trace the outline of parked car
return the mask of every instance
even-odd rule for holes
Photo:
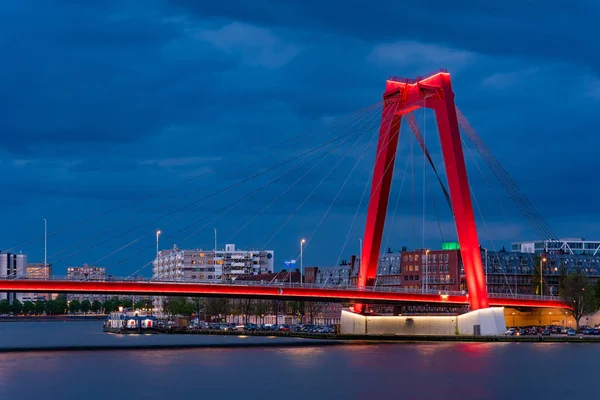
[[[516,330],[515,328],[512,328],[508,329],[505,333],[505,335],[512,336],[514,336],[516,334]]]
[[[542,332],[542,335],[545,336],[549,336],[551,333],[552,332],[548,329],[544,329]]]
[[[570,336],[575,336],[576,334],[575,330],[573,329],[568,329],[567,335]]]

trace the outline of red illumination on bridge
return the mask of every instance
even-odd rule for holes
[[[434,109],[436,116],[452,205],[469,294],[469,301],[472,311],[490,306],[487,293],[469,187],[450,77],[445,71],[419,80],[393,79],[387,81],[384,96],[384,105],[372,181],[371,193],[364,236],[364,245],[361,257],[361,264],[357,284],[359,289],[374,285],[377,271],[381,243],[389,197],[401,121],[403,115],[421,107]],[[362,305],[358,304],[355,311],[362,312]]]
[[[367,290],[303,287],[289,287],[244,285],[149,282],[121,281],[70,281],[48,280],[24,280],[0,280],[0,292],[10,291],[15,292],[70,293],[84,293],[128,295],[189,296],[216,297],[257,298],[275,300],[293,300],[392,304],[397,303],[443,303],[451,305],[465,305],[469,303],[468,295],[423,294],[419,293],[393,292],[382,292]],[[545,300],[510,298],[492,298],[489,305],[530,308],[568,308],[571,306],[560,300]]]

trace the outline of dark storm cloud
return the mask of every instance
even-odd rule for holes
[[[278,3],[262,0],[247,3],[214,1],[170,0],[171,3],[194,11],[201,19],[213,16],[264,25],[301,30],[307,35],[316,35],[315,30],[360,38],[373,42],[397,40],[400,36],[405,39],[444,44],[477,52],[503,56],[524,56],[528,58],[542,57],[557,60],[568,59],[579,62],[598,70],[600,65],[593,54],[597,53],[599,45],[595,39],[594,27],[599,11],[597,5],[591,1],[570,1],[568,8],[563,1],[506,1],[501,4],[474,0],[455,2],[433,0],[412,2],[382,1],[373,4],[359,1],[341,2],[334,1],[324,2],[314,0]]]
[[[62,249],[82,237],[117,226],[140,212],[148,212],[140,229],[70,260],[72,264],[97,259],[134,239],[136,233],[161,226],[166,246],[185,240],[189,246],[211,246],[213,226],[218,226],[226,239],[274,198],[286,192],[277,202],[234,238],[240,247],[260,247],[330,171],[330,175],[269,245],[277,251],[278,262],[296,253],[299,236],[311,236],[366,146],[370,135],[365,135],[334,171],[333,167],[353,141],[333,152],[329,158],[286,193],[289,185],[304,173],[302,167],[258,191],[293,162],[201,203],[201,196],[226,188],[279,160],[291,159],[337,134],[328,121],[379,101],[387,75],[417,76],[443,66],[451,71],[458,105],[509,172],[562,236],[594,235],[592,220],[599,216],[594,200],[600,193],[596,187],[595,112],[600,101],[598,45],[593,31],[599,12],[594,2],[504,2],[500,8],[495,3],[430,1],[401,4],[389,1],[367,4],[356,2],[189,1],[185,0],[101,1],[60,0],[51,2],[26,0],[0,3],[2,63],[0,67],[0,127],[2,134],[0,170],[4,190],[12,195],[1,200],[4,218],[15,230],[0,234],[0,249],[36,235],[41,218],[48,218],[54,229],[125,203],[131,206],[94,221],[77,234],[52,237],[51,246]],[[308,262],[333,263],[347,235],[355,243],[363,228],[365,202],[359,210],[355,227],[349,227],[370,174],[374,151],[370,146],[308,248]],[[394,207],[405,165],[412,160],[416,170],[403,187],[395,220],[387,229],[394,246],[415,242],[412,224],[422,202],[420,153],[408,154],[409,136],[403,127],[390,207]],[[513,206],[510,224],[497,207],[499,186],[492,193],[469,160],[473,191],[497,240],[506,242],[534,235]],[[445,237],[455,233],[439,188],[433,189]],[[435,246],[439,238],[433,207],[428,206],[426,233],[416,231]],[[120,265],[123,272],[135,270],[153,256],[151,251]],[[433,118],[429,115],[427,135],[437,166],[443,165],[437,143],[432,137]],[[228,211],[218,215],[217,210],[254,190],[258,193]],[[133,247],[104,262],[108,266],[136,251]],[[297,136],[301,138],[283,150],[273,144]],[[36,259],[40,254],[38,247],[22,249]],[[158,196],[134,202],[162,188],[169,188]],[[162,217],[178,207],[183,208],[172,216]],[[185,230],[195,220],[203,221]]]

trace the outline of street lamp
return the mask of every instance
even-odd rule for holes
[[[158,263],[159,251],[159,237],[162,232],[160,231],[162,230],[157,230],[156,233],[156,255],[157,261]]]
[[[546,257],[542,257],[540,260],[540,296],[543,296],[543,263],[547,261]]]
[[[48,270],[46,269],[47,265],[47,222],[46,218],[43,219],[44,223],[44,274],[46,274]]]
[[[362,265],[362,250],[363,240],[360,236],[359,239],[359,271]]]
[[[428,255],[430,251],[428,248],[425,252],[425,282],[424,280],[425,287],[425,291],[429,290],[428,289]]]
[[[300,274],[301,272],[300,278],[300,282],[302,286],[303,283],[303,247],[306,241],[304,240],[306,239],[302,239],[300,242]]]

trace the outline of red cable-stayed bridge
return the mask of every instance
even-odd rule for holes
[[[512,294],[487,294],[478,238],[459,127],[476,146],[478,151],[504,187],[519,209],[540,237],[553,239],[555,236],[476,134],[462,113],[456,108],[449,74],[445,70],[419,79],[390,78],[386,83],[375,161],[372,177],[364,239],[356,287],[322,286],[283,284],[272,285],[180,282],[115,280],[105,281],[80,281],[61,279],[40,280],[28,279],[0,279],[0,291],[25,292],[121,294],[128,295],[157,295],[202,296],[310,300],[353,303],[355,312],[364,312],[363,304],[378,303],[394,304],[413,303],[468,305],[474,310],[496,306],[528,308],[570,308],[569,304],[553,297]],[[433,291],[400,288],[392,290],[376,286],[376,277],[395,161],[401,122],[405,117],[435,172],[454,218],[464,268],[468,295],[461,292]],[[420,108],[432,109],[435,113],[448,185],[446,189],[434,166],[412,112]],[[128,244],[107,255],[102,260],[129,246]],[[218,212],[226,212],[232,209],[225,205]],[[165,214],[170,215],[184,206]],[[227,192],[228,187],[216,193]],[[216,196],[210,193],[204,199]],[[250,179],[264,172],[253,174]],[[184,228],[196,225],[197,221]],[[69,256],[82,253],[78,251]],[[233,202],[234,207],[240,202]]]
[[[225,284],[221,283],[201,283],[174,281],[111,279],[110,281],[82,280],[70,280],[63,277],[54,277],[48,280],[34,279],[8,279],[0,280],[0,291],[50,293],[104,294],[111,295],[168,296],[255,298],[274,300],[289,300],[377,304],[406,304],[425,303],[439,305],[469,305],[469,296],[460,292],[445,291],[439,292],[432,290],[423,292],[415,289],[384,287],[367,287],[360,290],[352,286],[326,286],[314,284],[285,283],[281,282],[269,284],[249,282]],[[569,303],[551,296],[517,295],[510,297],[504,294],[490,294],[490,306],[496,306],[522,308],[570,308]]]

